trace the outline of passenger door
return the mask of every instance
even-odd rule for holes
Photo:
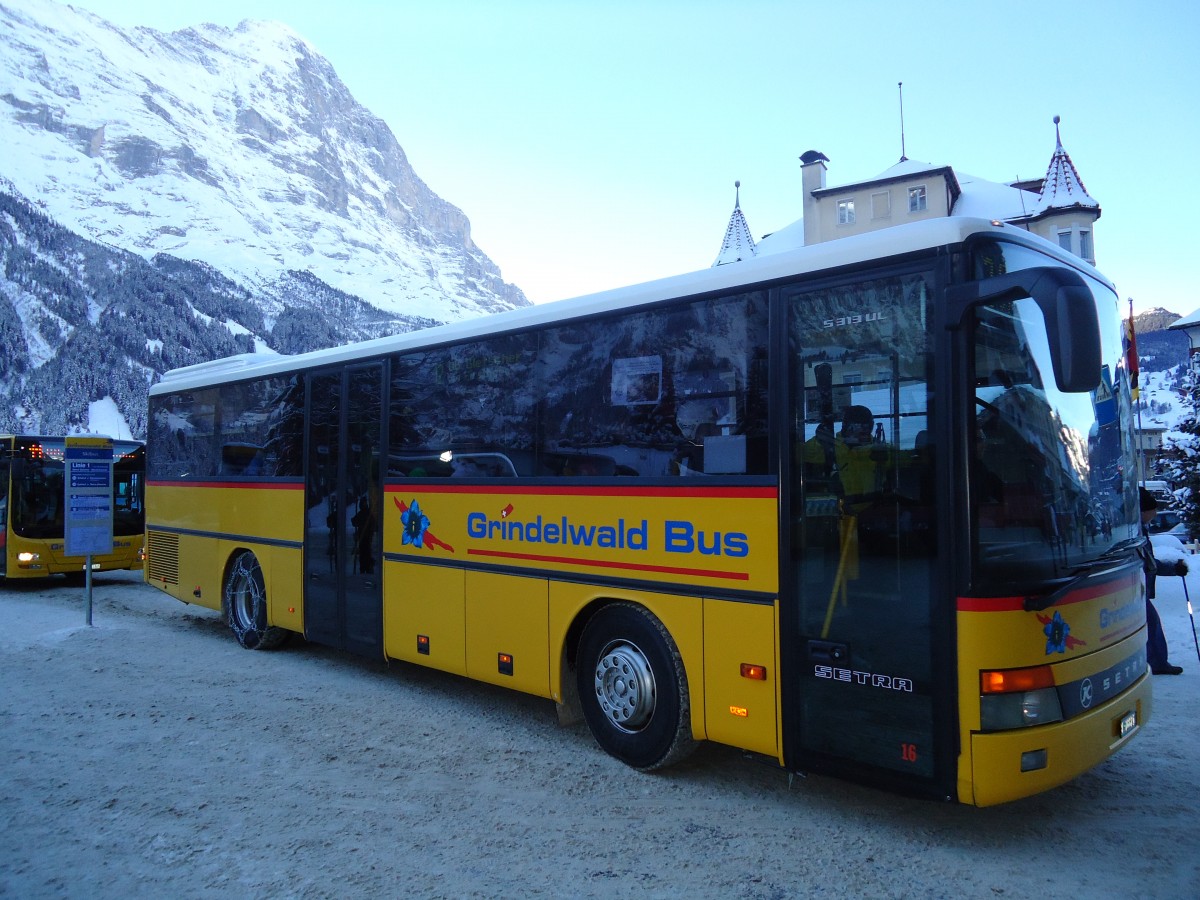
[[[789,765],[799,768],[865,766],[922,780],[935,776],[935,694],[938,690],[934,663],[936,530],[934,461],[929,310],[927,276],[917,273],[786,294],[791,375],[787,409],[789,421],[788,540],[781,586],[783,651],[788,670],[783,687]]]
[[[309,640],[370,656],[382,656],[382,544],[379,517],[382,508],[381,451],[383,444],[383,365],[370,364],[346,369],[317,372],[308,375],[308,405],[305,480],[306,503],[305,546],[305,634]]]

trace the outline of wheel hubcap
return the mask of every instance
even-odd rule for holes
[[[238,570],[231,584],[231,607],[239,625],[244,629],[248,629],[254,626],[260,599],[255,580],[252,573],[246,570],[243,564],[239,563]]]
[[[651,717],[655,706],[655,684],[653,674],[645,655],[634,645],[624,642],[616,642],[607,646],[596,664],[594,682],[596,695],[601,709],[610,722],[621,731],[634,732],[644,727]]]

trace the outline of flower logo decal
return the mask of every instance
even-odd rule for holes
[[[1047,638],[1046,653],[1050,654],[1055,652],[1064,653],[1066,649],[1066,640],[1071,628],[1062,617],[1060,613],[1056,611],[1051,621],[1045,624],[1043,631]]]
[[[430,520],[422,511],[418,501],[414,499],[411,504],[406,504],[398,498],[394,498],[394,503],[401,513],[402,535],[402,546],[411,546],[417,549],[431,549],[441,548],[451,553],[455,552],[453,547],[440,540],[429,530]]]
[[[402,544],[407,545],[411,544],[421,549],[424,545],[424,539],[431,521],[421,511],[418,501],[414,500],[407,510],[402,511],[401,518],[403,529]]]
[[[1080,646],[1086,646],[1086,642],[1077,638],[1070,636],[1071,627],[1063,618],[1059,612],[1055,611],[1053,617],[1038,615],[1038,619],[1043,625],[1043,632],[1047,638],[1045,654],[1049,655],[1053,653],[1065,653],[1068,648],[1073,649]]]

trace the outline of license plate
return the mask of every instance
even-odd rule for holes
[[[1137,723],[1135,711],[1130,711],[1121,716],[1119,723],[1119,737],[1124,737],[1136,728]]]

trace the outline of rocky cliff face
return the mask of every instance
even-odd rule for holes
[[[1156,307],[1134,316],[1134,326],[1137,334],[1164,331],[1181,318],[1180,314],[1166,310],[1160,307]]]
[[[279,23],[245,22],[233,31],[207,24],[169,34],[142,28],[123,30],[85,12],[47,0],[11,0],[0,7],[0,430],[53,431],[89,428],[88,409],[100,401],[114,401],[135,437],[144,434],[145,390],[166,368],[251,349],[298,352],[528,305],[520,289],[504,282],[496,265],[472,242],[468,217],[421,182],[388,125],[357,103],[328,62],[308,43]]]

